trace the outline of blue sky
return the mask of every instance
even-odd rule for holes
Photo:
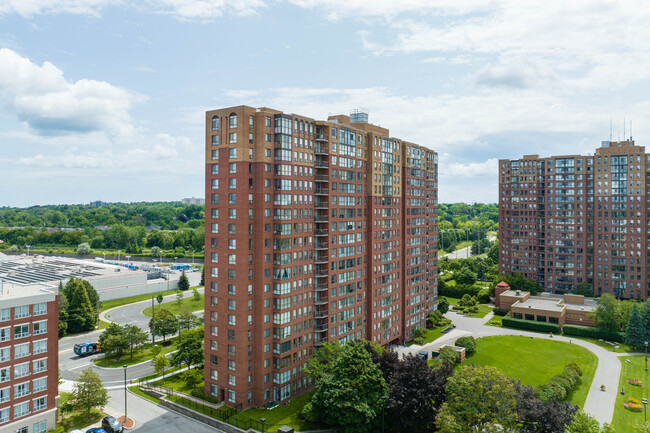
[[[0,205],[19,206],[62,203],[171,200],[203,195],[203,111],[233,105],[267,106],[320,119],[356,108],[368,108],[371,122],[390,128],[392,135],[428,146],[439,152],[439,201],[493,202],[497,200],[497,159],[537,153],[543,155],[591,152],[609,137],[612,118],[614,139],[623,138],[623,120],[631,120],[636,143],[643,146],[650,135],[649,118],[650,5],[641,1],[566,1],[524,2],[513,0],[229,0],[0,0]]]

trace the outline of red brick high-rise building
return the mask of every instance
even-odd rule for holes
[[[567,155],[541,158],[537,155],[527,155],[518,160],[499,160],[499,271],[506,274],[519,273],[525,277],[539,282],[544,291],[562,294],[572,291],[585,281],[597,295],[608,293],[620,298],[645,299],[650,293],[647,271],[649,241],[648,243],[650,198],[647,187],[650,176],[650,154],[646,154],[644,147],[638,146],[631,140],[616,142],[604,141],[593,155]]]
[[[437,293],[437,221],[437,154],[432,150],[390,136],[388,129],[369,124],[367,112],[330,116],[326,122],[271,109],[240,106],[206,112],[206,202],[205,391],[228,403],[259,406],[271,401],[284,402],[311,386],[303,372],[305,364],[323,342],[367,340],[383,345],[400,342],[411,337],[415,328],[425,326],[427,311],[435,309]]]

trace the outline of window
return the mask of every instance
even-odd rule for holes
[[[22,364],[18,364],[14,366],[14,379],[20,378],[29,375],[29,363],[24,363]]]
[[[30,306],[26,305],[25,306],[15,307],[14,319],[18,319],[28,317],[29,317],[29,307]]]
[[[212,130],[215,131],[219,130],[219,117],[217,116],[213,116],[212,119]]]
[[[0,423],[3,423],[9,421],[9,410],[8,408],[6,409],[0,409]]]
[[[35,412],[40,411],[46,409],[47,405],[47,399],[45,396],[33,400],[33,411]]]
[[[237,126],[237,116],[235,113],[231,113],[229,117],[229,128],[236,128]]]
[[[28,324],[24,324],[22,325],[15,325],[14,328],[14,339],[18,339],[28,337],[29,335],[29,326]]]
[[[8,327],[4,328],[0,328],[0,342],[8,341],[11,339],[10,334],[10,328]]]
[[[229,133],[229,144],[232,144],[237,143],[237,134],[236,132],[234,133]]]
[[[33,424],[33,433],[46,433],[47,429],[47,424],[45,420],[43,420]]]
[[[229,151],[229,158],[233,159],[236,158],[237,158],[237,149],[235,148],[230,148]]]
[[[228,315],[228,325],[235,326],[236,326],[236,316],[234,315]]]
[[[9,367],[5,367],[5,368],[0,369],[0,383],[9,381],[10,379],[10,369]]]
[[[45,340],[34,341],[33,344],[34,354],[37,354],[47,352],[47,339],[43,339]]]
[[[211,145],[214,146],[218,146],[219,144],[219,135],[213,135]]]
[[[236,187],[236,178],[231,178],[227,181],[229,181],[229,188],[231,189],[235,189]]]
[[[14,346],[14,358],[16,359],[28,356],[30,355],[29,350],[29,343],[26,343]]]
[[[7,388],[0,389],[0,403],[3,403],[9,400],[10,396],[10,387],[5,387]]]
[[[29,382],[25,382],[20,384],[14,385],[14,398],[17,398],[22,397],[29,394]]]
[[[9,360],[10,360],[10,347],[0,348],[0,362],[5,362]]]
[[[229,173],[231,174],[235,174],[237,171],[236,167],[236,163],[229,163]]]
[[[29,412],[29,402],[23,402],[25,403],[18,404],[14,406],[14,419],[27,415]]]
[[[8,321],[10,318],[10,308],[2,308],[4,309],[0,309],[0,322],[3,321]]]
[[[228,390],[228,401],[234,403],[235,403],[236,399],[235,395],[235,391],[231,390]]]
[[[47,321],[43,320],[42,322],[35,322],[33,326],[34,326],[34,335],[38,335],[47,333]]]
[[[34,304],[33,309],[33,315],[35,316],[39,315],[43,315],[47,313],[47,303],[37,303],[39,304]],[[0,320],[2,320],[1,316],[1,312],[0,315]]]
[[[47,388],[47,377],[37,379],[33,380],[33,393],[35,393],[46,390]]]

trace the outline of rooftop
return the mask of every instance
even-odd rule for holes
[[[560,299],[550,299],[534,297],[531,297],[524,301],[520,301],[512,306],[515,307],[536,309],[540,310],[555,311],[561,312],[565,307],[565,304],[560,303]]]

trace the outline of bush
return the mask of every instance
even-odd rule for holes
[[[622,343],[624,339],[624,333],[618,332],[583,326],[571,325],[563,325],[563,331],[564,335],[568,335],[582,337],[586,337],[611,341],[618,342]]]
[[[494,314],[498,316],[505,316],[509,313],[507,312],[509,311],[501,309],[497,307],[494,307],[493,310]]]
[[[548,383],[541,385],[537,388],[537,394],[540,399],[547,401],[554,399],[558,401],[562,401],[581,383],[582,370],[573,362],[566,365],[560,375],[556,375],[551,378]]]
[[[447,359],[450,363],[451,364],[455,364],[459,359],[460,355],[451,347],[444,347],[440,350],[439,354],[440,353],[439,357],[438,357],[441,361]]]
[[[489,303],[491,298],[490,295],[490,289],[482,289],[477,293],[477,298],[479,303]]]
[[[476,341],[474,337],[470,336],[464,336],[466,337],[461,337],[456,340],[455,345],[455,346],[464,347],[466,351],[466,355],[470,355],[474,353],[476,349]]]
[[[202,389],[198,388],[195,388],[191,390],[190,395],[212,403],[219,403],[219,401],[216,397],[209,395],[205,394]]]
[[[517,319],[505,316],[502,320],[502,325],[506,327],[535,331],[544,332],[548,332],[559,333],[560,330],[559,325],[551,323],[543,322],[539,322],[527,320]]]
[[[447,283],[443,288],[439,288],[438,292],[439,296],[451,297],[456,298],[461,298],[465,295],[473,296],[477,296],[481,289],[470,285],[465,285],[457,284],[456,286],[452,286]]]

